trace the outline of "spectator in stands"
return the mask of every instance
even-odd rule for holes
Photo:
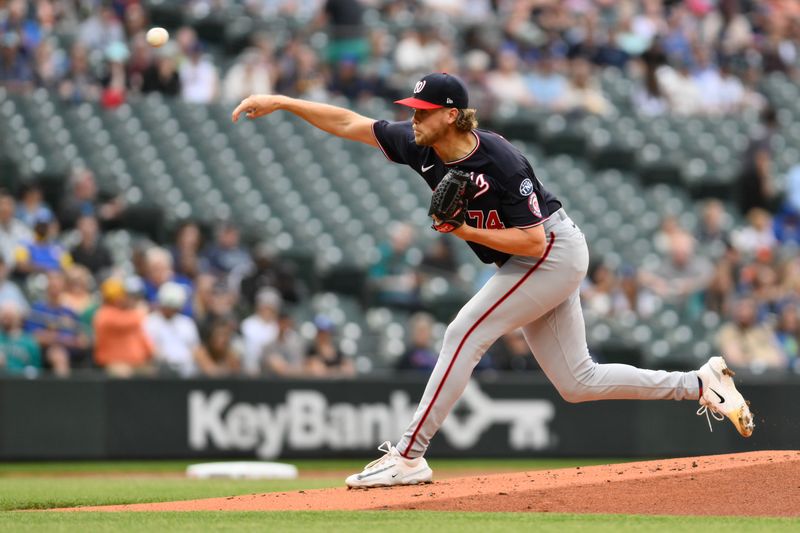
[[[214,370],[209,375],[219,376],[234,375],[239,373],[241,364],[241,343],[235,338],[235,323],[225,319],[218,319],[211,324],[204,339],[204,345]]]
[[[618,286],[618,281],[616,277],[615,272],[604,263],[598,263],[592,268],[581,287],[581,300],[587,314],[602,317],[611,316],[614,312]]]
[[[687,10],[684,6],[677,5],[672,8],[667,16],[667,27],[662,38],[658,42],[665,55],[676,58],[682,61],[691,61],[692,57],[692,40],[689,36],[693,30],[694,22],[691,18]]]
[[[41,0],[36,2],[35,12],[36,28],[34,31],[36,35],[33,41],[40,45],[45,41],[54,37],[59,29],[58,25],[64,14],[65,9],[61,6],[55,7],[53,0]]]
[[[632,102],[637,112],[645,116],[660,116],[668,113],[670,109],[670,102],[662,87],[657,74],[657,66],[648,60],[642,63],[643,69],[643,78],[638,86],[634,90],[632,94]]]
[[[154,345],[154,357],[157,364],[162,370],[176,374],[181,377],[193,377],[199,374],[214,375],[216,367],[201,342],[198,330],[192,319],[179,311],[187,305],[188,296],[184,286],[175,282],[167,281],[160,286],[157,293],[157,308],[148,315],[145,321],[145,330]]]
[[[395,49],[394,59],[397,69],[403,73],[410,74],[432,71],[445,52],[446,48],[432,27],[417,26],[405,30],[399,39]]]
[[[28,3],[24,0],[11,0],[3,4],[2,18],[0,21],[0,31],[4,33],[12,33],[18,37],[23,44],[23,52],[29,52],[36,44],[35,34],[38,32],[36,26],[29,16],[29,8]]]
[[[783,356],[789,368],[794,368],[796,371],[800,366],[800,323],[798,320],[798,310],[796,302],[790,302],[783,305],[780,310],[776,330],[776,336]]]
[[[3,190],[0,194],[0,253],[7,268],[11,270],[15,268],[16,249],[25,242],[33,240],[33,233],[30,227],[19,219],[15,217],[16,206],[16,202],[13,196]]]
[[[24,54],[21,40],[17,33],[7,32],[0,35],[0,85],[6,86],[15,91],[24,91],[30,89],[34,80],[34,74],[31,67]]]
[[[391,53],[394,43],[393,36],[382,29],[372,27],[369,31],[369,55],[360,65],[362,76],[373,89],[375,96],[389,100],[399,99],[402,93],[393,86],[392,78],[395,69],[391,59]]]
[[[419,312],[410,317],[408,325],[409,338],[405,351],[396,363],[395,368],[398,370],[418,370],[429,371],[433,369],[438,359],[438,354],[435,350],[433,344],[433,335],[434,319],[429,313]]]
[[[710,262],[704,257],[695,253],[695,240],[685,232],[675,233],[671,239],[668,259],[662,262],[656,269],[642,272],[640,278],[643,285],[668,302],[678,305],[689,305],[689,312],[697,312],[693,305],[700,301],[701,293],[708,285],[711,279],[713,272]]]
[[[653,243],[657,252],[661,254],[668,254],[673,242],[673,237],[680,234],[686,233],[686,231],[681,225],[679,220],[675,215],[667,214],[662,219],[659,228],[653,236]]]
[[[470,100],[476,108],[481,110],[482,114],[492,115],[496,102],[493,100],[491,92],[487,84],[487,80],[491,62],[491,57],[485,50],[475,48],[469,51],[463,57],[462,79],[466,85],[470,87]]]
[[[145,73],[153,66],[154,62],[153,56],[154,52],[146,40],[144,33],[132,37],[130,42],[131,52],[130,58],[126,63],[126,78],[130,89],[132,93],[137,94],[142,93],[143,89]]]
[[[308,347],[305,362],[306,370],[311,376],[326,377],[347,377],[355,375],[355,368],[351,359],[343,354],[335,344],[333,335],[335,327],[332,321],[327,317],[320,315],[315,318],[314,323],[316,330],[316,335]]]
[[[215,241],[204,250],[203,255],[207,261],[211,272],[221,276],[229,276],[238,282],[252,267],[252,260],[246,248],[241,245],[239,228],[232,221],[226,221],[219,225],[216,232]]]
[[[759,316],[777,315],[784,300],[785,296],[781,289],[777,272],[775,268],[772,264],[761,262],[757,262],[751,265],[753,275],[750,294],[755,299]]]
[[[29,182],[22,185],[20,189],[20,201],[17,203],[15,216],[32,229],[39,219],[47,218],[48,220],[53,217],[53,213],[46,203],[41,186],[35,182]]]
[[[761,70],[757,67],[752,65],[745,68],[741,78],[743,89],[740,106],[741,111],[754,111],[762,114],[769,106],[767,99],[760,91],[759,86],[762,76]]]
[[[390,240],[379,245],[379,258],[369,271],[370,282],[375,294],[375,299],[378,304],[396,306],[415,310],[420,304],[420,277],[412,258],[409,254],[414,236],[414,228],[408,223],[397,222],[389,228]]]
[[[77,314],[65,306],[61,302],[65,284],[64,276],[61,272],[53,270],[47,273],[47,282],[45,299],[34,303],[25,323],[25,330],[35,337],[44,354],[46,364],[57,375],[63,377],[69,375],[73,368],[86,368],[91,366],[91,356],[90,337],[83,327]]]
[[[298,303],[304,296],[306,289],[297,278],[295,270],[278,256],[278,250],[266,241],[255,246],[252,251],[252,258],[253,262],[252,269],[241,281],[239,293],[248,299],[247,305],[253,307],[255,303],[255,297],[261,288],[272,287],[278,290],[283,300],[290,303]]]
[[[766,35],[762,36],[759,45],[762,61],[763,68],[766,73],[775,72],[789,73],[791,69],[795,67],[798,55],[797,44],[790,39],[788,35],[789,24],[787,20],[773,17],[766,20]]]
[[[19,245],[15,253],[15,263],[17,272],[24,275],[37,272],[47,272],[65,269],[72,265],[73,261],[69,253],[54,239],[58,234],[58,223],[52,216],[49,211],[42,211],[35,220],[33,240],[24,242]]]
[[[783,356],[775,332],[766,324],[758,321],[757,317],[755,300],[748,297],[742,297],[734,304],[733,319],[722,325],[717,335],[717,343],[720,350],[725,356],[727,364],[734,368],[747,368],[758,371],[767,368],[782,368],[786,366],[786,361]]]
[[[181,94],[182,90],[181,78],[178,72],[176,53],[176,49],[168,43],[156,52],[154,62],[144,70],[142,77],[142,84],[141,89],[142,93],[158,92],[166,96],[177,96]]]
[[[551,111],[560,111],[563,107],[563,95],[567,92],[568,82],[562,71],[563,61],[547,51],[534,63],[532,72],[526,76],[527,88],[536,106]]]
[[[282,301],[280,294],[275,288],[265,287],[260,290],[256,296],[256,308],[253,314],[242,321],[241,328],[244,344],[244,350],[242,364],[243,371],[247,374],[254,375],[260,372],[264,365],[265,348],[273,343],[278,339],[279,331],[278,317],[281,309]]]
[[[731,239],[733,246],[744,255],[748,257],[753,257],[762,256],[771,257],[778,243],[774,233],[772,218],[769,212],[763,209],[753,208],[747,214],[747,225],[736,229],[732,232]]]
[[[731,301],[735,293],[736,287],[736,281],[735,266],[737,262],[738,253],[732,248],[728,248],[725,254],[716,261],[711,279],[705,291],[705,308],[719,315],[727,315],[731,309]]]
[[[775,235],[779,242],[783,244],[790,242],[800,244],[800,165],[795,164],[787,172],[785,180],[785,191],[783,204],[774,218],[774,227]]]
[[[99,303],[94,292],[94,280],[89,270],[80,265],[72,265],[65,270],[65,287],[61,297],[61,304],[74,312],[78,317],[87,330],[91,329],[92,320],[94,315],[97,310]]]
[[[719,105],[721,112],[726,114],[737,113],[747,109],[753,105],[746,101],[747,96],[745,87],[739,77],[735,74],[732,60],[723,60],[720,64],[720,74]],[[760,111],[760,106],[753,109]]]
[[[738,197],[741,214],[746,214],[754,207],[770,210],[774,207],[776,193],[772,167],[772,153],[771,142],[778,129],[778,123],[776,110],[770,107],[761,112],[761,130],[752,138],[743,158],[738,180]]]
[[[659,83],[670,103],[671,111],[678,115],[692,115],[702,111],[702,95],[698,86],[690,71],[691,65],[688,59],[679,57],[669,58],[669,63],[658,67],[656,74]]]
[[[73,171],[69,180],[69,189],[63,197],[58,212],[58,219],[63,229],[70,229],[76,226],[79,218],[83,216],[93,216],[100,222],[104,229],[118,225],[125,209],[125,201],[120,195],[101,200],[101,194],[98,189],[94,173],[90,169],[77,167]]]
[[[236,321],[234,309],[237,302],[238,295],[224,283],[212,275],[202,274],[196,279],[196,296],[193,303],[194,318],[203,337],[207,336],[210,328],[214,323],[223,320]]]
[[[179,224],[175,234],[174,243],[170,248],[174,264],[178,273],[191,279],[195,279],[198,274],[208,271],[208,263],[205,257],[201,257],[200,253],[203,247],[203,235],[200,226],[194,220],[186,220]]]
[[[189,51],[188,56],[180,65],[178,71],[180,78],[182,99],[187,102],[205,104],[210,103],[219,96],[219,81],[218,72],[212,61],[205,53],[205,47],[197,41]]]
[[[320,60],[316,53],[311,47],[299,42],[289,48],[288,53],[284,59],[285,63],[281,66],[282,74],[281,86],[286,86],[289,91],[299,97],[320,101],[326,101],[329,97],[326,80]]]
[[[160,288],[164,283],[172,281],[182,285],[188,296],[184,299],[184,307],[180,310],[184,315],[192,316],[191,301],[194,288],[192,280],[186,278],[175,274],[173,267],[172,256],[166,249],[159,247],[150,247],[145,253],[145,270],[144,274],[145,296],[148,302],[152,304],[157,302],[157,296]]]
[[[144,35],[150,25],[148,15],[144,7],[139,2],[126,2],[124,9],[123,20],[125,32],[130,40],[138,36]]]
[[[431,242],[429,246],[424,252],[420,265],[420,269],[423,274],[428,277],[437,276],[445,276],[457,273],[459,265],[453,248],[453,240],[439,236]]]
[[[623,265],[619,270],[619,287],[616,302],[616,311],[619,313],[628,312],[632,312],[641,317],[649,317],[656,311],[658,304],[657,300],[649,292],[644,290],[639,281],[638,269],[630,265]]]
[[[7,303],[13,304],[24,316],[29,312],[30,306],[25,296],[16,283],[8,279],[8,275],[10,270],[6,264],[2,256],[0,254],[0,306]]]
[[[577,57],[571,61],[569,84],[563,98],[563,107],[565,111],[573,113],[582,113],[604,115],[609,113],[613,109],[610,103],[604,96],[599,86],[591,77],[591,65],[585,58]]]
[[[77,230],[79,238],[78,242],[70,249],[70,254],[74,262],[87,268],[95,276],[100,275],[112,266],[113,263],[112,258],[108,249],[101,240],[97,219],[91,215],[84,215],[77,219]]]
[[[111,376],[128,378],[136,374],[149,374],[153,371],[151,363],[154,349],[152,342],[145,333],[144,325],[147,314],[146,306],[136,304],[135,300],[128,296],[124,280],[113,277],[104,281],[101,286],[103,301],[93,319],[93,324],[95,339],[94,362]]]
[[[531,107],[535,102],[529,90],[528,83],[521,71],[520,61],[516,51],[509,49],[500,50],[497,58],[498,68],[492,71],[487,75],[486,84],[492,97],[500,103],[513,104],[524,107]]]
[[[278,337],[264,348],[264,369],[267,374],[284,377],[289,377],[302,375],[304,371],[305,343],[295,327],[294,321],[288,313],[282,311],[278,317]]]
[[[30,377],[38,375],[42,368],[42,362],[41,351],[35,338],[23,330],[23,312],[17,305],[9,301],[0,303],[0,370],[9,374],[21,374]]]
[[[265,55],[260,48],[247,48],[241,54],[234,65],[225,74],[222,86],[222,100],[231,102],[239,101],[251,94],[271,94],[274,90],[274,68],[271,57]]]
[[[126,97],[126,89],[128,85],[126,68],[125,64],[130,56],[130,52],[125,44],[121,42],[116,42],[107,46],[104,51],[106,62],[100,82],[102,86],[100,101],[101,105],[107,109],[113,109],[125,103]]]
[[[500,337],[496,343],[488,350],[491,358],[491,368],[498,371],[535,371],[540,369],[534,357],[521,329],[517,329]]]
[[[700,105],[704,114],[719,114],[724,113],[727,109],[727,103],[725,99],[724,88],[724,83],[720,68],[713,60],[711,51],[707,48],[698,48],[695,52],[695,62],[693,70],[693,78],[701,95]]]
[[[729,216],[723,203],[718,199],[709,199],[703,204],[701,216],[696,233],[696,238],[699,245],[713,258],[718,258],[725,254],[726,249],[730,242],[730,235],[727,229],[729,222]]]
[[[362,76],[357,61],[353,58],[346,57],[339,60],[330,76],[330,80],[328,88],[331,94],[341,95],[352,101],[363,99],[374,93],[374,88],[370,85],[369,81]]]
[[[653,22],[640,14],[635,17],[626,14],[621,17],[616,27],[612,30],[611,43],[628,56],[638,56],[642,54],[652,45],[657,30]],[[605,61],[598,64],[605,64]]]
[[[78,31],[78,42],[89,49],[102,50],[112,43],[121,42],[125,41],[124,27],[111,5],[101,4],[98,9],[82,22]]]
[[[741,11],[739,0],[720,0],[716,9],[711,10],[708,14],[700,19],[699,36],[702,41],[707,44],[715,44],[723,55],[732,56],[740,53],[750,46],[754,39],[751,23]]]
[[[365,37],[365,28],[363,20],[364,12],[364,4],[358,0],[326,0],[319,12],[320,19],[316,23],[321,24],[327,23],[327,32],[330,37],[327,53],[327,61],[333,65],[345,57],[353,58],[357,62],[363,61],[368,52],[368,43]]]
[[[177,47],[175,51],[176,55],[176,59],[179,64],[186,60],[194,49],[198,48],[199,39],[194,28],[190,26],[181,26],[174,33],[174,40],[173,40]]]
[[[58,87],[59,96],[64,100],[71,102],[98,101],[101,93],[101,88],[99,80],[92,70],[90,65],[89,56],[89,51],[86,47],[79,43],[74,43],[70,51],[69,64],[68,70],[65,76],[61,81]]]
[[[650,43],[659,35],[665,33],[667,27],[662,0],[644,0],[641,4],[642,9],[638,13],[633,16],[631,26],[634,33],[649,44],[643,47],[648,49]]]

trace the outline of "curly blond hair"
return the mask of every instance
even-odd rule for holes
[[[477,111],[471,108],[464,109],[458,109],[458,115],[455,124],[460,131],[466,132],[470,132],[478,127],[478,121],[476,117]]]

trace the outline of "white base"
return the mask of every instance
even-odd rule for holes
[[[281,463],[258,461],[240,461],[238,462],[217,462],[196,464],[188,466],[186,472],[187,477],[199,479],[218,478],[251,479],[294,479],[298,477],[298,469],[293,465]]]

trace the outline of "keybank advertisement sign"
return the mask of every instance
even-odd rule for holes
[[[207,390],[191,390],[188,394],[188,444],[194,452],[214,451],[250,452],[263,459],[276,458],[287,452],[310,451],[321,449],[348,451],[368,450],[386,440],[396,441],[413,418],[417,399],[402,389],[388,390],[385,400],[360,403],[330,400],[319,390],[304,388],[288,389],[282,402],[268,403],[238,400],[230,387]],[[487,431],[498,426],[506,430],[508,448],[518,451],[547,449],[556,443],[550,425],[556,409],[550,400],[492,398],[484,392],[476,382],[471,382],[453,412],[444,423],[437,438],[446,440],[450,447],[460,451],[473,448]]]

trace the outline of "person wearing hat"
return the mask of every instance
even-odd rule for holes
[[[341,377],[352,376],[356,373],[352,360],[343,354],[334,341],[335,324],[327,316],[319,315],[314,319],[314,325],[317,331],[306,352],[305,369],[309,375],[320,377]]]
[[[242,365],[244,372],[250,375],[259,374],[264,364],[265,348],[276,341],[279,333],[278,316],[283,302],[280,293],[273,287],[264,287],[257,292],[254,313],[242,321],[241,328],[244,344],[244,355]]]
[[[33,227],[34,231],[33,240],[22,242],[15,249],[15,260],[16,270],[22,274],[65,270],[73,264],[72,256],[57,242],[55,237],[58,233],[58,223],[49,210],[42,210],[35,215]]]
[[[215,367],[202,344],[197,326],[192,319],[179,311],[186,305],[187,293],[183,285],[169,280],[160,286],[157,293],[157,308],[149,314],[145,321],[145,330],[154,346],[155,361],[166,370],[182,377],[193,377],[199,374],[213,375]]]
[[[277,318],[278,332],[276,340],[264,348],[264,359],[263,363],[265,371],[269,375],[284,377],[297,377],[305,374],[305,341],[297,330],[292,316],[287,311],[282,311]]]
[[[25,320],[25,330],[34,336],[42,350],[46,367],[56,375],[62,377],[68,376],[73,369],[90,367],[92,361],[90,332],[75,312],[62,304],[62,299],[65,288],[65,276],[60,270],[52,270],[46,273],[46,284],[44,298],[34,302]]]
[[[151,361],[154,349],[152,342],[144,330],[144,322],[147,316],[147,306],[136,305],[135,299],[129,298],[124,279],[112,277],[105,280],[100,286],[103,302],[93,318],[93,327],[95,336],[94,359],[97,365],[105,369],[108,374],[117,377],[129,377],[137,373],[148,373],[151,369]]]
[[[396,102],[413,110],[410,120],[394,122],[375,120],[344,108],[278,95],[256,95],[246,98],[233,110],[232,119],[235,123],[242,113],[251,120],[284,109],[323,131],[380,149],[389,161],[410,166],[433,190],[429,212],[434,230],[465,240],[482,262],[496,265],[498,270],[461,309],[446,330],[441,351],[413,418],[395,446],[388,440],[379,447],[386,455],[344,480],[349,487],[367,487],[431,482],[432,472],[423,456],[431,441],[465,389],[473,371],[489,347],[500,337],[520,328],[540,367],[566,401],[581,402],[605,399],[676,400],[700,400],[699,414],[729,419],[742,436],[749,437],[754,430],[753,417],[742,395],[738,392],[722,357],[713,357],[696,372],[671,372],[646,370],[619,364],[597,364],[589,354],[578,290],[588,270],[589,254],[584,234],[563,208],[561,201],[539,180],[523,152],[498,134],[477,128],[476,110],[470,107],[467,88],[459,78],[446,73],[432,73],[415,82],[412,95]]]

